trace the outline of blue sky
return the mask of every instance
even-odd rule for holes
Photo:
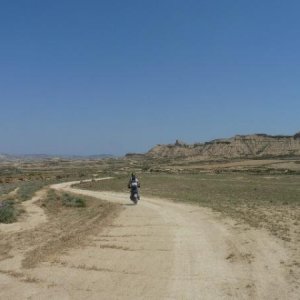
[[[171,143],[178,139],[191,143],[232,136],[236,134],[267,133],[272,134],[293,134],[300,130],[300,1],[254,0],[250,1],[228,0],[203,1],[199,0],[117,0],[59,0],[21,0],[1,0],[0,5],[0,153],[16,153],[85,154],[110,153],[120,155],[130,152],[143,152],[159,143]]]

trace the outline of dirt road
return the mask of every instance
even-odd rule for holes
[[[131,205],[128,194],[71,189],[71,183],[53,185],[53,189],[86,195],[122,204],[125,208],[112,224],[90,238],[88,242],[65,253],[61,253],[56,260],[45,262],[32,269],[22,270],[25,275],[18,278],[17,264],[14,257],[10,259],[16,263],[13,267],[8,259],[0,262],[0,299],[298,299],[299,283],[290,272],[289,264],[291,259],[290,250],[280,241],[272,237],[265,232],[248,228],[244,225],[238,225],[232,220],[225,220],[211,210],[195,206],[175,203],[161,199],[142,198],[138,205]]]

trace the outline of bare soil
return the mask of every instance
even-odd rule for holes
[[[285,242],[271,235],[262,229],[254,229],[244,224],[238,224],[232,219],[223,217],[210,209],[184,203],[176,203],[155,197],[142,198],[138,205],[131,204],[126,193],[90,191],[71,188],[74,182],[54,185],[52,189],[92,197],[86,209],[67,209],[43,205],[42,197],[31,202],[27,209],[37,205],[43,207],[45,215],[41,214],[40,223],[36,222],[24,230],[16,226],[15,230],[5,231],[0,224],[0,299],[298,299],[300,287],[295,249],[291,249]],[[104,202],[96,199],[108,200]]]

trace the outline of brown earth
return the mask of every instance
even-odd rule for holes
[[[93,197],[90,213],[95,212],[88,225],[88,220],[76,210],[64,211],[56,217],[52,215],[24,231],[16,226],[15,231],[5,232],[1,223],[0,228],[1,241],[0,246],[0,299],[298,299],[299,291],[299,277],[294,272],[294,252],[282,241],[271,236],[263,230],[255,230],[243,225],[237,225],[232,219],[225,219],[208,209],[186,204],[175,203],[161,199],[143,198],[137,206],[131,204],[126,193],[102,192],[75,189],[70,186],[75,182],[55,185],[51,187],[58,191],[70,192]],[[103,206],[102,202],[96,198],[123,206],[123,210],[112,217]],[[100,221],[98,212],[102,207],[103,217],[107,221]],[[29,207],[35,205],[32,201]]]
[[[300,156],[300,142],[299,133],[292,136],[270,136],[265,134],[243,135],[238,135],[234,137],[226,139],[219,139],[204,143],[197,143],[192,145],[177,141],[175,144],[165,145],[158,145],[151,149],[146,155],[146,156],[154,158],[162,158],[160,157],[169,158],[184,157],[189,158],[196,157],[202,160],[217,159],[250,158],[270,157],[287,156]]]

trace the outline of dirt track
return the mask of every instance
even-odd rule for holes
[[[298,299],[299,285],[291,274],[288,266],[291,256],[290,250],[280,241],[272,237],[265,232],[248,228],[242,225],[236,225],[233,220],[225,220],[208,209],[184,204],[175,203],[160,199],[143,198],[137,206],[132,205],[128,199],[128,194],[77,190],[71,188],[71,182],[52,186],[56,189],[78,193],[122,204],[125,208],[113,224],[92,237],[89,242],[60,255],[58,259],[40,264],[36,268],[25,270],[26,277],[18,278],[17,273],[0,272],[0,299]],[[8,268],[8,263],[4,260],[0,265],[0,269]]]

